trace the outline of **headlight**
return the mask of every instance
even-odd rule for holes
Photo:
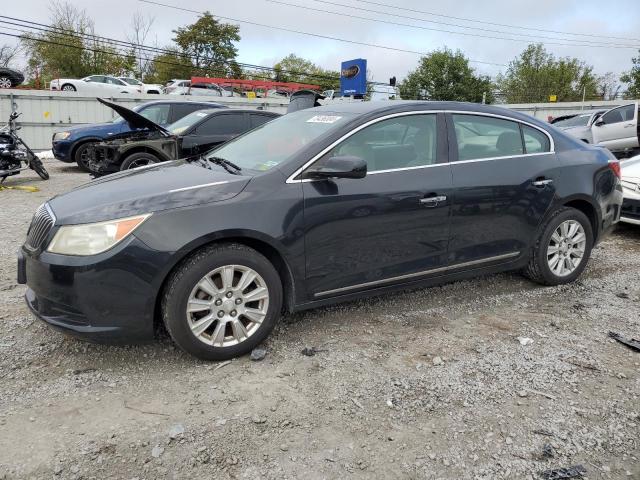
[[[61,226],[48,246],[47,251],[52,253],[81,256],[94,255],[105,251],[111,248],[127,237],[131,233],[151,215],[143,215],[90,224],[72,225]]]
[[[67,138],[71,135],[71,132],[65,131],[63,132],[58,132],[54,134],[54,141],[61,140],[63,140]]]

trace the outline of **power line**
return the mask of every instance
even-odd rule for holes
[[[429,20],[386,12],[385,11],[363,8],[357,10],[417,21],[437,24],[459,28],[477,30],[486,32],[519,36],[530,37],[530,39],[523,39],[499,37],[484,35],[476,33],[454,31],[422,26],[408,24],[373,18],[363,17],[346,13],[314,8],[306,5],[293,4],[278,0],[266,0],[267,2],[335,15],[393,25],[425,30],[442,32],[447,33],[493,39],[526,42],[530,43],[539,40],[532,40],[538,38],[574,42],[582,42],[580,43],[562,43],[543,41],[538,43],[543,43],[552,45],[573,46],[591,46],[599,48],[626,48],[635,49],[640,47],[637,45],[628,45],[617,43],[609,43],[586,40],[570,39],[518,33],[501,30],[488,29],[479,27],[474,27],[439,21]],[[324,4],[352,9],[351,5],[324,0],[313,0]]]
[[[15,20],[22,23],[15,23],[4,20],[0,20],[0,24],[7,24],[17,26],[47,33],[78,38],[79,37],[86,37],[99,40],[114,47],[127,48],[136,49],[147,52],[163,54],[170,54],[190,60],[194,58],[182,52],[125,41],[86,33],[68,30],[63,28],[39,23],[8,16],[0,15],[0,18],[6,18],[11,20]],[[276,70],[276,68],[237,62],[224,62],[229,66],[235,64],[242,68],[255,69],[264,71],[277,72],[285,74],[303,76],[310,78],[316,78],[325,80],[338,81],[340,77],[282,69]],[[24,33],[32,33],[31,31],[15,29],[9,27],[3,26],[3,28],[18,31]],[[136,57],[137,59],[152,60],[154,58],[147,57]],[[173,63],[176,66],[184,66],[189,67],[189,65],[185,65]],[[261,77],[266,78],[272,79],[269,77]]]
[[[416,54],[423,56],[428,54],[423,52],[370,43],[346,39],[296,30],[287,28],[264,24],[252,21],[238,19],[212,14],[213,17],[235,22],[248,24],[261,27],[284,31],[292,33],[326,39],[334,41],[383,49],[391,51]],[[189,9],[184,7],[180,7],[151,0],[137,0],[141,2],[187,12],[201,15],[205,12]],[[508,65],[498,63],[474,60],[469,60],[470,62],[503,67]]]
[[[470,22],[518,29],[523,30],[529,30],[547,33],[552,33],[579,36],[605,38],[630,41],[640,41],[638,38],[621,37],[581,33],[544,29],[533,27],[528,27],[521,25],[513,25],[501,23],[479,20],[436,13],[427,11],[408,8],[395,5],[367,0],[354,0],[359,2],[379,6],[407,11],[413,13],[417,13],[439,17],[465,21]]]

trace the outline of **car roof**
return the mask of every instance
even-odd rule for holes
[[[141,106],[150,106],[160,104],[192,104],[208,106],[212,108],[225,109],[229,108],[225,105],[214,102],[200,101],[196,101],[174,100],[170,99],[164,100],[157,100],[146,102],[139,104]]]
[[[204,113],[208,115],[217,115],[233,113],[253,113],[262,114],[275,117],[277,116],[281,116],[281,114],[275,112],[269,111],[260,110],[252,109],[236,109],[226,108],[225,110],[215,109],[207,109],[201,110],[192,113]]]
[[[484,113],[509,117],[517,121],[529,122],[544,127],[549,125],[529,115],[510,109],[497,106],[465,102],[439,101],[395,100],[373,102],[369,101],[357,102],[335,101],[310,109],[319,113],[338,113],[353,114],[361,116],[370,115],[374,116],[386,114],[401,113],[419,110],[440,110],[459,111],[473,113]]]

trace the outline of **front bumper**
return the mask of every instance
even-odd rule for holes
[[[62,140],[60,141],[52,141],[52,151],[55,158],[61,161],[65,162],[70,163],[74,161],[71,154],[73,142]]]
[[[623,222],[638,225],[640,225],[640,195],[638,196],[639,198],[629,198],[626,194],[625,196],[621,210],[621,214],[620,221]]]
[[[23,247],[18,256],[18,281],[28,286],[25,298],[27,305],[37,317],[53,327],[83,339],[100,343],[136,343],[153,339],[154,319],[157,294],[161,287],[165,272],[162,267],[168,263],[169,254],[153,250],[133,235],[109,251],[90,257],[75,257],[44,252],[33,254]]]

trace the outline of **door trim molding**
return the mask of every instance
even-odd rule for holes
[[[486,263],[514,258],[520,255],[520,251],[485,258],[432,269],[424,271],[387,278],[353,285],[315,293],[314,297],[321,297],[363,288],[392,283],[397,281],[410,279],[436,273],[446,272],[450,270],[478,265]]]

